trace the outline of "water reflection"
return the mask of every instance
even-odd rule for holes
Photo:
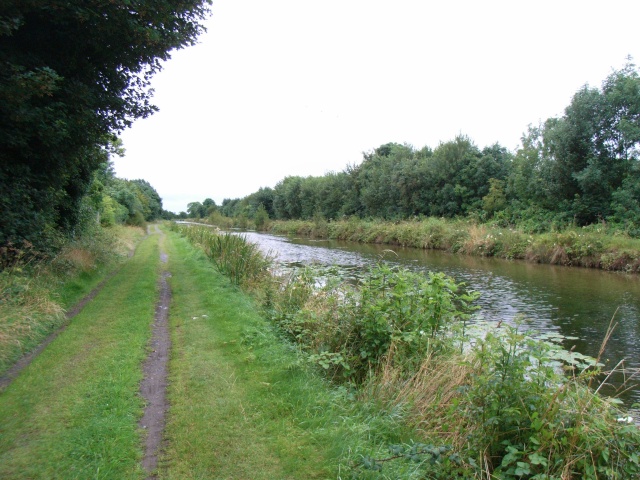
[[[278,262],[289,263],[332,265],[361,268],[379,261],[383,256],[386,261],[420,271],[442,271],[460,281],[465,282],[469,288],[481,292],[480,313],[485,319],[511,322],[520,315],[537,331],[556,331],[565,336],[578,337],[565,346],[569,348],[574,345],[577,351],[593,357],[597,356],[611,319],[615,315],[616,330],[606,346],[603,358],[611,368],[624,358],[627,367],[640,368],[640,280],[638,276],[584,269],[532,264],[522,262],[453,255],[439,252],[408,248],[358,244],[331,240],[311,240],[245,232],[246,237],[259,245],[262,251],[276,253]],[[626,403],[640,402],[640,388],[635,388],[622,397]],[[614,385],[622,382],[622,376],[618,375],[613,380]],[[398,255],[384,254],[390,247]]]

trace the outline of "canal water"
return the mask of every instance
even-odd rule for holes
[[[577,337],[577,340],[567,340],[564,345],[586,355],[597,357],[611,319],[617,325],[605,348],[602,358],[606,368],[614,368],[621,360],[629,370],[640,368],[640,277],[634,275],[586,269],[533,264],[517,261],[456,255],[421,249],[359,244],[332,240],[314,240],[306,238],[294,238],[250,232],[243,232],[247,239],[258,244],[262,251],[273,254],[279,263],[296,265],[309,264],[334,265],[346,270],[358,270],[382,260],[418,271],[441,271],[466,284],[468,288],[481,292],[479,314],[486,320],[512,322],[517,318],[523,318],[527,327],[540,332],[556,332],[566,337]],[[640,388],[636,385],[620,395],[614,392],[624,381],[624,375],[618,373],[610,379],[612,386],[602,389],[608,393],[618,395],[627,406],[640,401]]]

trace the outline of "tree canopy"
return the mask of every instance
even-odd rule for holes
[[[425,147],[418,150],[407,144],[388,143],[363,154],[362,161],[338,173],[330,173],[320,177],[289,176],[277,183],[273,189],[263,189],[242,199],[223,201],[222,213],[228,216],[253,216],[261,203],[271,219],[310,219],[318,214],[329,220],[352,215],[396,220],[418,216],[471,216],[540,231],[570,225],[585,225],[603,221],[616,225],[635,236],[640,236],[640,73],[630,60],[623,68],[612,72],[597,89],[586,85],[577,91],[561,116],[530,127],[523,136],[521,146],[513,153],[498,144],[480,149],[468,137],[461,135],[432,149]]]
[[[156,109],[151,103],[150,79],[161,67],[161,61],[169,58],[171,50],[193,45],[204,28],[201,23],[208,13],[209,0],[108,1],[98,0],[11,0],[3,2],[0,12],[0,207],[3,213],[0,217],[0,245],[10,242],[20,243],[26,240],[46,249],[47,234],[68,235],[79,221],[81,201],[91,184],[93,175],[106,160],[115,136],[135,120],[152,114]]]

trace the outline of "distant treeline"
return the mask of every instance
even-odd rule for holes
[[[140,179],[128,180],[115,177],[110,164],[106,164],[104,169],[97,172],[91,187],[86,204],[90,212],[96,212],[100,222],[103,226],[111,226],[117,224],[124,224],[142,226],[146,222],[162,218],[171,218],[173,214],[162,209],[162,200],[156,190],[147,181]]]
[[[616,225],[635,236],[640,235],[640,76],[635,65],[628,63],[624,68],[609,75],[599,89],[585,86],[578,90],[561,118],[550,118],[539,125],[530,127],[522,138],[522,145],[515,153],[498,144],[480,149],[469,138],[461,135],[432,149],[428,147],[416,149],[406,144],[389,143],[363,154],[363,161],[338,173],[332,172],[320,177],[287,176],[273,188],[265,187],[244,198],[224,200],[218,211],[228,217],[286,219],[309,219],[320,216],[329,220],[351,216],[397,220],[423,216],[454,217],[471,216],[483,221],[494,221],[508,225],[518,225],[536,231],[602,222]],[[205,209],[198,201],[190,204],[190,215],[213,212],[212,205]]]

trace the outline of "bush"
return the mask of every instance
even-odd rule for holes
[[[282,287],[272,318],[283,332],[333,377],[360,383],[384,362],[390,349],[395,349],[394,362],[410,370],[429,352],[454,348],[450,333],[454,327],[463,329],[473,309],[472,303],[477,297],[476,292],[462,292],[462,285],[441,273],[431,273],[428,278],[405,270],[379,265],[370,270],[358,288],[342,282],[330,282],[321,291],[313,292],[314,279],[308,272],[288,277]]]
[[[529,479],[566,479],[629,478],[640,475],[640,462],[639,455],[640,430],[635,426],[619,420],[623,415],[613,400],[602,397],[588,387],[600,370],[593,362],[569,354],[553,342],[538,340],[518,332],[517,327],[506,326],[500,331],[495,330],[478,341],[471,352],[470,360],[474,366],[473,379],[465,389],[461,411],[466,419],[462,426],[468,434],[467,452],[479,465],[483,465],[498,478]],[[577,372],[566,377],[558,367],[562,364]]]

